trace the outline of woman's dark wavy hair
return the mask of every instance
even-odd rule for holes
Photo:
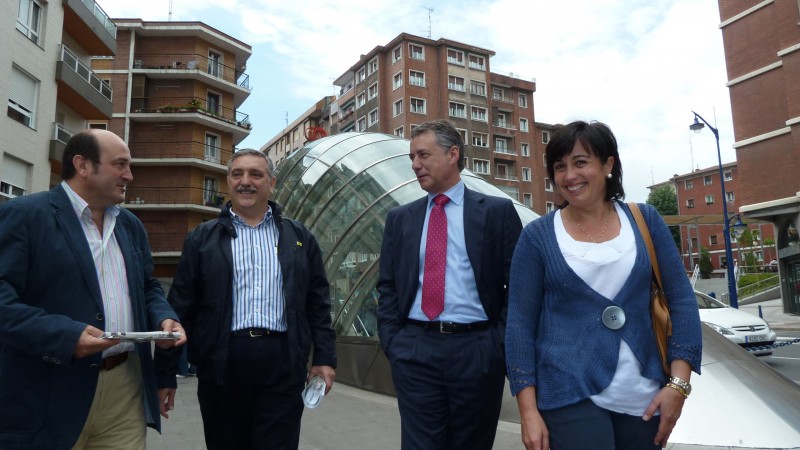
[[[614,162],[610,179],[606,179],[606,200],[623,200],[625,195],[622,183],[622,167],[618,151],[617,141],[611,129],[604,123],[593,121],[588,123],[584,121],[576,121],[565,125],[561,125],[557,127],[546,147],[546,153],[547,173],[551,180],[555,183],[554,164],[572,151],[577,141],[590,153],[594,155],[605,165],[609,157],[614,157]],[[569,203],[565,200],[557,208],[565,208]]]

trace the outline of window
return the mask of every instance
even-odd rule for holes
[[[457,129],[458,133],[461,135],[463,144],[464,143],[465,145],[467,141],[467,130],[463,129]],[[466,163],[465,161],[465,165],[466,167]]]
[[[503,100],[504,98],[504,90],[501,88],[494,87],[496,88],[493,88],[493,99],[498,100]]]
[[[545,178],[544,181],[545,191],[550,192],[554,191],[553,190],[553,185],[550,179],[549,178]]]
[[[414,113],[425,114],[426,112],[426,105],[424,99],[415,98],[411,97],[410,100],[410,111]]]
[[[402,125],[394,130],[394,135],[398,136],[399,137],[404,137],[404,128]]]
[[[520,121],[520,131],[527,132],[528,130],[528,120],[525,118],[520,118],[519,123]]]
[[[13,198],[25,194],[28,188],[30,165],[20,160],[10,156],[7,152],[4,156],[0,165],[0,203],[8,198]]]
[[[482,122],[487,122],[487,109],[485,108],[473,106],[471,108],[471,116],[473,120],[484,121]]]
[[[214,134],[206,133],[205,138],[205,142],[204,157],[205,161],[207,161],[219,164],[220,162],[220,149],[219,147],[220,137]]]
[[[421,45],[413,44],[409,43],[409,49],[410,57],[414,59],[423,60],[424,60],[424,49]]]
[[[369,101],[370,100],[378,96],[378,87],[377,82],[369,86],[367,93],[367,97]]]
[[[528,193],[524,193],[523,196],[523,202],[526,207],[531,208],[532,208],[532,194]]]
[[[369,63],[367,69],[367,75],[370,75],[378,70],[378,61],[377,57],[374,57]]]
[[[393,63],[394,63],[402,59],[402,46],[398,46],[393,50],[392,55],[392,59]]]
[[[377,108],[369,112],[368,119],[368,126],[371,126],[377,123],[379,119],[379,116]]]
[[[495,138],[495,150],[496,152],[505,153],[509,153],[508,146],[508,141],[504,138]]]
[[[714,196],[712,195],[706,195],[705,197],[705,201],[707,205],[713,204],[714,202]]]
[[[357,83],[360,83],[364,81],[366,77],[366,70],[363,66],[362,68],[358,70],[356,80],[357,78]]]
[[[484,70],[485,70],[484,59],[484,57],[475,55],[469,55],[469,67],[473,69]]]
[[[496,170],[495,174],[496,178],[500,179],[511,180],[515,178],[509,172],[509,168],[507,164],[497,163],[496,166]]]
[[[704,185],[711,185],[712,183],[712,177],[711,175],[707,175],[705,176],[704,177]]]
[[[37,100],[39,82],[22,71],[15,66],[12,67],[9,89],[9,94],[7,115],[13,119],[31,128],[35,128],[36,111],[35,107]]]
[[[356,106],[358,107],[362,107],[365,105],[366,101],[366,93],[362,91],[356,98]]]
[[[532,178],[531,175],[531,169],[523,166],[522,171],[522,180],[528,182],[530,182]]]
[[[217,77],[221,77],[223,72],[222,67],[223,62],[223,58],[222,54],[209,50],[208,55],[208,62],[207,73],[212,76]]]
[[[466,118],[466,105],[461,103],[451,102],[449,104],[449,114],[451,117],[462,118]]]
[[[550,137],[550,132],[548,131],[542,131],[542,143],[545,144],[549,143]]]
[[[464,52],[452,49],[447,49],[447,63],[454,64],[464,66]]]
[[[203,186],[204,186],[203,196],[204,204],[207,206],[222,206],[220,205],[216,205],[216,199],[220,197],[218,197],[218,179],[211,177],[205,177]]]
[[[26,35],[30,40],[37,44],[41,43],[40,42],[42,7],[38,0],[19,0],[19,8],[16,27],[19,31]]]
[[[689,208],[694,208],[695,204],[695,203],[694,199],[687,199],[686,202],[686,207]]]
[[[448,78],[448,89],[461,92],[465,92],[465,82],[464,78],[459,77],[450,75]]]
[[[393,77],[393,90],[398,88],[402,86],[403,84],[403,76],[402,72],[397,72]]]
[[[725,171],[724,174],[724,180],[727,181],[731,181],[732,179],[732,171]]]
[[[507,114],[503,113],[497,113],[497,120],[496,125],[500,127],[507,128]]]
[[[107,130],[108,124],[106,123],[89,123],[88,125],[88,129],[98,129]]]
[[[401,99],[394,102],[393,107],[393,113],[394,117],[395,117],[403,113],[403,99]]]
[[[486,175],[490,174],[489,165],[489,161],[477,159],[473,158],[473,172],[477,174],[481,174]]]
[[[684,187],[685,185],[685,190],[689,190],[693,188],[693,181],[691,180],[685,180]]]
[[[549,213],[553,211],[554,211],[555,207],[553,202],[548,202],[550,201],[546,202],[546,212]]]
[[[718,245],[718,239],[717,235],[710,235],[709,238],[709,245]]]
[[[411,70],[409,73],[409,83],[414,86],[425,87],[425,76],[424,72],[422,72]]]
[[[470,81],[470,93],[473,95],[486,96],[486,87],[485,83],[476,81]]]
[[[482,147],[487,147],[488,145],[488,135],[483,133],[476,132],[472,132],[472,144],[473,146]]]
[[[527,98],[526,94],[518,94],[518,103],[521,108],[527,108]]]
[[[356,125],[356,131],[365,131],[367,127],[366,117],[361,117],[357,120]]]
[[[522,143],[521,146],[521,155],[524,156],[530,156],[530,149],[529,144],[525,143]]]
[[[734,202],[735,198],[734,192],[726,192],[726,201],[729,202]]]

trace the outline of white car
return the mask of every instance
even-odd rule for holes
[[[771,346],[776,340],[776,334],[763,319],[737,309],[732,308],[717,300],[701,292],[695,291],[701,321],[730,340],[746,349],[761,346]],[[757,356],[763,356],[772,355],[772,348],[749,352]]]

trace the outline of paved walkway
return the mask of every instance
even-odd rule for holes
[[[745,305],[741,305],[739,309],[754,315],[759,316],[759,307],[761,311],[761,315],[769,324],[773,330],[784,331],[800,331],[800,316],[796,315],[787,314],[783,312],[783,307],[782,300],[779,298],[758,303]]]

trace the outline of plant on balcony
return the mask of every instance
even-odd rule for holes
[[[194,98],[192,98],[186,105],[182,106],[182,110],[184,109],[187,111],[192,112],[203,111],[202,104],[198,99]]]
[[[158,112],[174,112],[178,110],[177,106],[167,104],[162,106],[158,108]]]

